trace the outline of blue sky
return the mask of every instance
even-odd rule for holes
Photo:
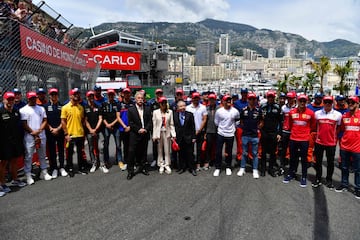
[[[176,22],[197,22],[208,18],[246,24],[259,28],[264,28],[297,34],[301,35],[309,40],[326,41],[330,41],[341,38],[360,44],[360,0],[246,0],[126,0],[47,0],[46,3],[61,14],[70,22],[77,26],[88,28],[90,26],[96,26],[102,23],[107,22],[129,21],[134,22],[155,22],[159,21]],[[40,1],[34,0],[35,5]]]

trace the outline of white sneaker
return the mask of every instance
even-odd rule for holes
[[[91,170],[90,168],[90,173],[94,173],[96,170],[96,164],[92,165]]]
[[[238,172],[237,171],[237,176],[241,176],[240,177],[244,175],[245,173],[245,168],[240,168]]]
[[[159,173],[162,174],[163,174],[164,170],[164,167],[162,165],[159,169]]]
[[[2,197],[6,195],[6,193],[0,190],[0,197]]]
[[[42,170],[41,174],[40,175],[40,179],[42,179],[46,181],[52,180],[52,176],[48,174],[47,170]]]
[[[34,180],[31,176],[31,173],[28,173],[26,176],[27,180],[27,184],[30,185],[34,184]]]
[[[123,171],[127,170],[127,164],[123,164],[122,169],[121,167],[121,171]]]
[[[54,169],[51,176],[54,180],[55,179],[58,177],[58,170],[56,169]]]
[[[215,169],[215,170],[213,174],[214,177],[218,177],[220,174],[220,169]]]
[[[157,163],[156,159],[155,161],[154,159],[151,164],[151,167],[155,167]]]
[[[172,172],[170,167],[169,166],[165,166],[165,171],[167,174],[171,174],[171,172]]]
[[[106,174],[106,173],[110,172],[109,171],[106,166],[101,166],[100,168],[102,172]]]
[[[254,179],[258,179],[259,177],[259,175],[258,170],[254,169],[253,172],[253,177]]]
[[[232,174],[232,170],[230,168],[226,168],[226,174],[227,176],[231,176]]]
[[[60,171],[61,176],[64,177],[68,176],[68,174],[64,168],[61,168]]]

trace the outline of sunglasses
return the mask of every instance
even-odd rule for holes
[[[298,101],[300,102],[306,102],[306,100],[305,99],[301,99],[301,100]]]
[[[330,101],[324,101],[324,104],[332,104],[334,102]]]
[[[354,101],[348,101],[348,105],[353,105],[357,102]]]

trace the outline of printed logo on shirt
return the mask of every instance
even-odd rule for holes
[[[354,122],[357,123],[358,123],[359,119],[358,118],[354,118]]]
[[[297,119],[295,118],[299,118],[299,114],[297,113],[295,113],[291,115],[293,117],[291,118]]]
[[[54,111],[53,110],[53,108],[50,104],[50,106],[48,106],[47,110],[50,112]]]
[[[350,123],[350,118],[345,118],[343,119],[344,123]]]
[[[294,125],[302,126],[306,126],[307,124],[307,122],[305,121],[295,120],[294,123]]]
[[[358,126],[346,126],[345,129],[347,131],[359,131],[360,129],[360,127]]]
[[[10,119],[10,115],[7,113],[3,114],[1,115],[3,116],[1,116],[3,120],[7,120]]]

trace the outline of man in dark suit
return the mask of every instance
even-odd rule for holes
[[[151,109],[147,106],[144,105],[144,96],[142,92],[137,92],[135,96],[135,100],[136,104],[128,109],[128,120],[130,128],[129,145],[128,173],[127,179],[130,180],[138,173],[142,173],[145,175],[149,175],[149,174],[145,167],[145,162],[147,151],[147,143],[150,138],[150,131],[152,127]],[[136,159],[137,169],[136,173],[134,172],[135,159]]]
[[[180,148],[179,154],[180,158],[179,165],[180,165],[179,170],[179,175],[185,172],[187,167],[194,177],[197,175],[195,168],[195,164],[193,152],[194,146],[196,139],[195,124],[193,114],[189,112],[185,111],[186,105],[184,101],[180,100],[177,104],[177,111],[174,115],[174,122],[176,134],[176,139],[178,144]]]

